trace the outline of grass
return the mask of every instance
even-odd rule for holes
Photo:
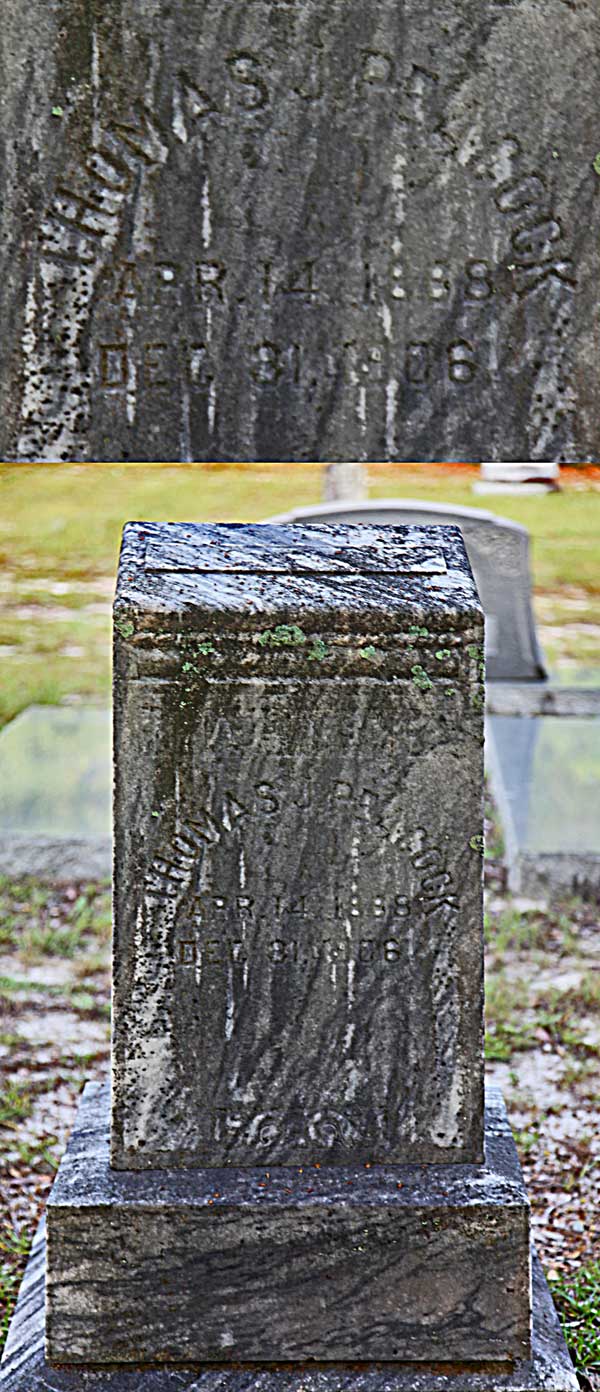
[[[35,963],[43,961],[45,957],[73,958],[81,951],[96,947],[98,941],[107,942],[110,936],[111,923],[110,894],[107,888],[95,885],[83,886],[73,900],[67,900],[61,888],[51,889],[32,879],[13,883],[5,877],[0,877],[0,946],[7,948],[18,948],[22,961]],[[19,989],[7,985],[8,978],[4,978],[4,983],[0,982],[0,990]],[[48,990],[43,982],[37,984],[36,989]]]
[[[18,1233],[13,1230],[8,1229],[0,1232],[0,1349],[2,1347],[8,1331],[9,1322],[31,1243],[31,1235],[26,1232]]]
[[[535,964],[541,954],[551,952],[553,960],[580,955],[578,930],[585,915],[585,907],[581,901],[573,899],[554,908],[522,910],[509,903],[498,912],[484,912],[484,932],[488,959],[486,985],[486,1026],[485,1055],[488,1060],[509,1062],[515,1052],[539,1048],[540,1038],[553,1046],[573,1050],[572,1067],[582,1066],[582,1076],[587,1059],[599,1053],[594,1045],[584,1041],[578,1023],[588,1015],[600,1013],[600,982],[594,973],[583,970],[579,984],[562,990],[554,986],[536,989]],[[523,974],[515,977],[504,970],[504,961],[516,955],[523,961]]]
[[[322,500],[321,467],[203,465],[186,467],[0,466],[0,573],[0,660],[2,664],[0,726],[31,703],[55,704],[72,695],[109,701],[110,688],[110,593],[116,572],[121,532],[125,520],[263,520],[272,514]],[[545,602],[544,621],[568,624],[548,649],[549,657],[571,658],[591,666],[598,661],[600,645],[593,621],[595,597],[600,593],[600,492],[570,487],[560,495],[489,498],[471,494],[473,469],[375,465],[370,467],[370,496],[419,497],[470,506],[492,506],[495,512],[525,524],[531,531],[534,586]],[[574,617],[560,591],[574,589],[584,610],[570,626],[563,614]],[[564,604],[556,621],[550,597]]]
[[[499,913],[491,914],[485,910],[484,917],[484,933],[486,945],[493,950],[500,960],[507,950],[517,950],[529,953],[533,950],[548,948],[560,942],[560,955],[566,955],[577,951],[578,941],[571,916],[565,911],[553,911],[550,906],[542,911],[538,909],[529,910],[517,909],[510,902]]]
[[[580,1269],[574,1277],[550,1276],[549,1283],[560,1317],[570,1354],[577,1369],[586,1374],[600,1374],[600,1260]]]
[[[9,1079],[0,1092],[0,1127],[12,1127],[30,1117],[33,1103],[30,1089],[16,1083],[11,1083]]]

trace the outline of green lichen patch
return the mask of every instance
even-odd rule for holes
[[[123,619],[116,618],[114,622],[114,628],[124,640],[133,636],[135,631],[135,627],[132,621]]]
[[[358,650],[358,656],[369,662],[377,661],[378,655],[377,650],[374,646],[370,645]]]
[[[416,637],[429,637],[429,631],[427,627],[421,626],[417,626],[413,625],[408,628],[408,635]]]
[[[216,655],[216,649],[212,643],[208,641],[204,641],[197,644],[197,652],[202,656]]]
[[[424,691],[431,689],[433,687],[433,683],[423,667],[418,664],[411,668],[412,679],[414,684],[421,690]]]
[[[312,647],[310,651],[307,655],[309,660],[314,661],[322,661],[328,656],[328,647],[322,639],[315,637],[312,641]]]
[[[303,631],[298,625],[279,625],[273,629],[264,631],[259,634],[257,640],[261,647],[294,647],[304,645],[307,639]]]
[[[445,648],[443,649],[438,649],[435,654],[436,660],[440,661],[444,661],[448,660],[451,656],[451,651]]]
[[[470,848],[478,852],[483,855],[485,847],[484,836],[481,834],[476,834],[471,837],[469,843]]]

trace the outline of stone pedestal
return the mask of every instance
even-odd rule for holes
[[[122,1172],[110,1168],[108,1096],[89,1085],[48,1209],[48,1253],[46,1295],[46,1347],[48,1359],[57,1363],[218,1362],[228,1358],[238,1363],[388,1361],[510,1363],[530,1356],[530,1272],[529,1207],[500,1093],[490,1092],[486,1113],[486,1157],[484,1165],[314,1165]]]
[[[532,1315],[531,1356],[506,1365],[487,1362],[483,1365],[436,1363],[433,1367],[421,1362],[321,1363],[240,1366],[224,1361],[219,1364],[183,1366],[127,1364],[83,1367],[49,1364],[44,1354],[45,1226],[43,1222],[36,1238],[0,1368],[1,1392],[109,1392],[564,1392],[580,1392],[578,1380],[568,1355],[558,1320],[536,1253],[532,1251]]]

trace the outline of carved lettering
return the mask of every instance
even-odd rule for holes
[[[221,303],[224,299],[223,286],[227,272],[225,267],[220,261],[213,260],[196,263],[196,284],[199,295],[203,299],[207,297],[212,298],[216,296]]]
[[[112,119],[107,131],[137,159],[150,166],[164,162],[168,153],[167,139],[157,119],[146,105],[137,101],[133,108],[133,117],[126,121]]]
[[[100,380],[102,387],[108,390],[122,389],[128,385],[129,373],[128,346],[124,343],[117,344],[101,344],[99,349],[100,361]]]
[[[226,60],[231,80],[236,90],[237,99],[240,106],[248,111],[253,112],[266,108],[269,104],[270,99],[268,86],[262,74],[262,66],[260,58],[250,51],[241,50],[230,55]]]
[[[151,342],[144,345],[144,379],[147,384],[153,386],[166,386],[169,382],[167,361],[169,346],[166,342]]]

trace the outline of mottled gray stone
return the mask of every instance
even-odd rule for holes
[[[509,888],[532,898],[577,894],[600,903],[600,712],[592,716],[565,717],[493,715],[487,719],[487,760],[505,839]]]
[[[486,1166],[309,1166],[122,1173],[109,1168],[108,1097],[97,1085],[90,1085],[49,1203],[47,1216],[46,1353],[51,1362],[242,1362],[387,1360],[510,1362],[530,1355],[530,1263],[528,1203],[500,1093],[490,1093],[486,1113]]]
[[[458,529],[160,525],[136,523],[125,528],[115,607],[115,921],[113,1075],[113,1163],[120,1168],[270,1163],[480,1160],[483,1140],[481,862],[483,743],[482,614]]]
[[[547,675],[537,637],[531,597],[531,577],[529,555],[529,534],[526,528],[482,509],[454,506],[411,499],[393,498],[355,504],[324,504],[302,508],[267,519],[272,523],[351,523],[375,525],[452,525],[460,527],[486,618],[486,676],[488,681],[539,681]]]
[[[352,0],[93,0],[3,0],[0,70],[3,145],[0,300],[4,358],[0,381],[0,457],[12,460],[484,460],[585,461],[600,458],[600,361],[595,341],[600,255],[597,221],[596,126],[600,14],[595,0]]]
[[[49,1365],[44,1352],[45,1243],[43,1222],[36,1237],[0,1367],[1,1392],[579,1392],[579,1386],[537,1255],[532,1251],[533,1288],[531,1358],[517,1360],[509,1369],[487,1362],[484,1366],[439,1364],[432,1366],[420,1360],[411,1364],[365,1363],[268,1367],[230,1365],[185,1367],[118,1365],[106,1368]]]

